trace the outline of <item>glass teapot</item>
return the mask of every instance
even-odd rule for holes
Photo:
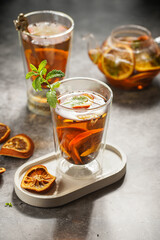
[[[88,53],[90,58],[92,62],[96,64],[101,72],[105,75],[109,83],[114,86],[128,90],[132,89],[136,89],[140,90],[150,85],[152,80],[160,71],[160,48],[158,44],[160,43],[160,37],[153,39],[151,35],[150,31],[143,27],[136,25],[125,25],[117,28],[112,31],[110,36],[103,42],[101,46],[96,46],[95,37],[90,33],[88,48]]]

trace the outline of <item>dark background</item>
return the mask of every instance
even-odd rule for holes
[[[14,191],[13,181],[15,172],[26,160],[15,159],[0,156],[0,165],[8,169],[0,178],[0,239],[9,240],[14,239],[18,240],[27,239],[81,240],[85,239],[90,240],[100,239],[105,240],[160,240],[159,228],[160,224],[160,192],[159,188],[160,180],[160,163],[159,159],[160,151],[159,145],[160,141],[160,76],[157,76],[150,87],[142,91],[124,91],[111,87],[114,95],[112,110],[108,134],[108,141],[121,147],[128,157],[127,172],[125,178],[114,184],[61,207],[49,209],[42,209],[29,206],[18,199]],[[104,77],[96,66],[92,64],[87,55],[87,43],[81,39],[88,33],[93,33],[100,44],[110,33],[113,28],[125,24],[138,24],[147,27],[152,32],[153,38],[160,35],[160,1],[128,0],[114,0],[110,1],[100,0],[56,0],[44,1],[2,0],[0,7],[0,121],[9,125],[12,130],[11,136],[21,133],[27,133],[35,142],[35,151],[30,160],[47,153],[53,151],[51,119],[34,115],[27,110],[26,101],[27,103],[23,67],[17,33],[12,22],[20,12],[26,13],[38,10],[52,10],[65,12],[71,16],[75,22],[74,38],[70,66],[70,77],[77,76],[93,77],[105,81]],[[13,208],[5,207],[5,202],[12,202]]]

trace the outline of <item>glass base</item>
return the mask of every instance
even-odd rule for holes
[[[61,159],[60,161],[59,159],[58,169],[57,169],[60,173],[65,175],[66,176],[71,177],[76,179],[80,179],[93,178],[98,175],[101,171],[101,167],[99,162],[96,159],[89,163],[84,165],[78,165],[72,164],[65,160],[66,159]]]
[[[49,116],[51,115],[50,111],[50,107],[48,103],[47,102],[46,95],[46,91],[44,88],[41,92],[37,92],[31,89],[28,93],[28,109],[32,112],[39,115],[45,116]]]

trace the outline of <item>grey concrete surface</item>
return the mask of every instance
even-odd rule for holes
[[[160,240],[160,234],[160,141],[160,75],[156,77],[150,87],[142,91],[123,91],[112,87],[114,97],[108,135],[108,141],[121,147],[128,157],[127,173],[125,178],[114,184],[61,207],[47,209],[43,209],[30,206],[19,200],[15,193],[13,184],[15,171],[24,163],[49,152],[53,150],[52,124],[51,119],[35,115],[27,110],[26,103],[26,94],[22,62],[17,35],[12,22],[21,11],[25,13],[35,10],[51,9],[65,12],[73,17],[75,24],[74,38],[70,66],[70,76],[83,76],[92,77],[105,81],[104,77],[90,61],[87,54],[86,42],[82,41],[82,37],[90,32],[94,33],[99,43],[106,38],[114,27],[124,24],[140,24],[150,29],[154,37],[160,36],[160,18],[159,9],[160,5],[159,1],[129,0],[114,0],[110,1],[104,0],[67,0],[25,1],[21,0],[9,1],[1,0],[0,9],[0,121],[9,125],[12,129],[11,136],[20,133],[26,133],[32,138],[35,144],[34,155],[28,160],[24,160],[0,156],[0,165],[8,169],[0,178],[0,240],[20,240],[24,239],[39,240],[43,239],[50,240],[93,240],[97,239],[106,240]],[[5,202],[12,202],[13,208],[5,207]]]

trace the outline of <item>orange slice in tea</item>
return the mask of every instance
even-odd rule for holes
[[[94,98],[95,97],[91,94],[87,93],[82,93],[84,94],[75,95],[68,98],[67,98],[63,104],[64,106],[75,109],[88,108],[92,105]]]
[[[101,48],[102,46],[102,50],[103,48],[106,49],[104,48],[109,47],[108,44],[108,39],[106,39],[102,44]]]
[[[46,167],[42,165],[37,165],[32,167],[31,167],[26,173],[23,178],[21,183],[21,187],[25,189],[33,191],[39,193],[49,191],[55,181],[56,177],[51,175],[48,171]]]
[[[79,108],[88,108],[92,105],[94,98],[95,97],[91,94],[86,93],[82,94],[74,97],[77,97],[77,103],[75,103],[75,104],[72,108],[76,109]],[[80,99],[82,98],[82,101],[80,100],[80,103],[79,100]]]
[[[47,60],[47,64],[46,67],[48,71],[48,72],[54,69],[59,69],[63,72],[65,72],[66,68],[67,61],[68,57],[68,51],[64,51],[60,49],[46,48],[35,48],[35,49],[34,53],[31,49],[27,49],[25,52],[25,55],[28,66],[29,71],[31,71],[30,67],[30,63],[37,67],[40,63],[41,61],[45,59]],[[53,79],[49,79],[49,83],[52,83],[58,80],[59,80],[59,78],[55,78]],[[47,88],[45,83],[41,85],[43,88]],[[33,75],[32,80],[36,79],[35,78]]]
[[[5,168],[1,167],[0,168],[0,174],[4,173],[6,170]]]
[[[81,157],[83,157],[88,155],[98,150],[100,146],[101,141],[103,132],[103,128],[99,129],[97,129],[89,130],[85,132],[81,133],[71,140],[69,144],[69,148],[71,153],[71,156],[74,161],[75,164],[83,164],[83,161]]]
[[[144,41],[149,40],[149,36],[145,35],[142,35],[138,37],[137,40],[142,41]]]
[[[144,72],[136,74],[126,79],[126,80],[134,82],[138,81],[142,79],[151,79],[155,77],[159,72],[160,71],[147,71],[149,72]]]
[[[57,127],[57,132],[60,145],[60,147],[65,156],[68,157],[66,156],[70,157],[70,153],[69,144],[71,140],[81,133],[86,131],[86,129],[85,128],[81,128],[73,126],[63,126],[65,127],[61,126],[63,127]]]
[[[141,52],[137,54],[135,54],[135,69],[140,72],[150,71],[159,70],[160,70],[160,55],[154,54],[152,54],[148,52]]]
[[[113,48],[109,48],[105,50],[102,56],[102,68],[105,75],[111,79],[118,80],[122,80],[129,77],[133,72],[134,68],[134,55],[132,50],[130,47],[123,45],[117,45]]]
[[[8,126],[2,123],[0,123],[0,143],[4,142],[8,137],[10,133],[11,130],[10,129]]]
[[[15,157],[20,158],[28,158],[33,154],[34,148],[34,144],[31,138],[24,134],[19,134],[9,139],[2,147],[0,151],[0,155]]]
[[[96,48],[94,49],[90,49],[88,52],[88,54],[91,60],[94,64],[97,64],[101,55],[101,51],[100,48]]]

